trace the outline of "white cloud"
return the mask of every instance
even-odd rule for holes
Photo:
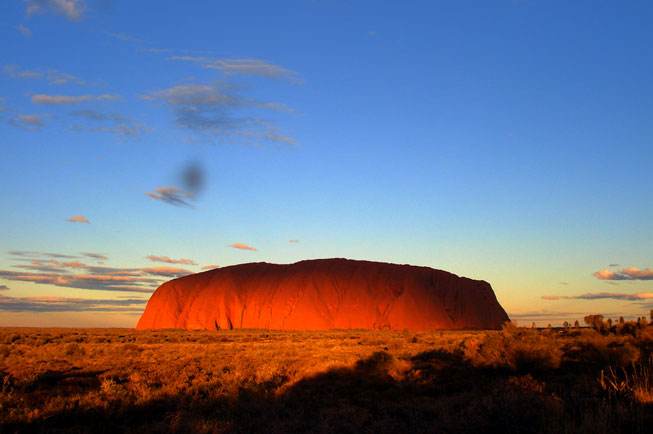
[[[152,130],[140,123],[130,118],[117,113],[104,113],[93,110],[79,110],[71,113],[72,116],[85,121],[85,124],[77,124],[73,126],[73,130],[78,131],[82,131],[108,133],[123,137],[137,137]]]
[[[75,96],[67,95],[58,95],[36,94],[31,96],[31,100],[34,104],[49,105],[68,105],[77,104],[90,101],[114,101],[119,99],[119,96],[110,94],[90,95],[79,95]]]
[[[40,70],[36,69],[23,69],[17,65],[5,65],[3,69],[4,73],[9,77],[25,80],[45,80],[49,83],[58,85],[69,84],[74,84],[82,86],[86,84],[83,80],[71,74],[53,69]]]
[[[18,115],[9,120],[9,123],[15,126],[25,129],[29,130],[34,131],[41,129],[44,125],[44,121],[42,116],[38,115],[29,115],[26,114],[22,115]]]
[[[238,94],[234,86],[223,84],[212,85],[204,84],[182,84],[159,90],[143,96],[145,100],[163,101],[173,110],[178,126],[197,132],[232,140],[237,139],[256,142],[272,142],[294,144],[295,140],[291,137],[278,132],[274,124],[258,115],[252,115],[252,111],[260,110],[271,111],[291,111],[284,104],[258,101],[245,98]]]
[[[171,56],[170,60],[191,62],[198,64],[207,69],[211,69],[218,70],[229,75],[246,75],[277,79],[284,79],[294,83],[302,83],[301,77],[295,72],[280,66],[260,59],[250,58],[215,58],[199,56]]]
[[[86,9],[86,5],[84,0],[26,0],[26,11],[28,15],[41,14],[50,12],[65,16],[68,20],[77,21],[81,19]]]
[[[22,24],[18,24],[20,25],[16,26],[16,30],[21,33],[24,37],[31,37],[32,35],[32,31],[26,26]]]

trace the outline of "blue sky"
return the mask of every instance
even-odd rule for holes
[[[222,266],[252,261],[289,262],[308,258],[343,257],[424,265],[491,282],[502,305],[520,322],[556,323],[591,313],[645,315],[652,304],[653,261],[652,140],[653,7],[648,2],[556,1],[427,2],[308,1],[274,2],[18,0],[0,3],[0,99],[0,179],[3,201],[0,226],[0,310],[0,325],[134,325],[148,293],[159,281],[213,264]],[[136,287],[112,287],[111,274]],[[200,184],[187,183],[188,172],[202,174]]]

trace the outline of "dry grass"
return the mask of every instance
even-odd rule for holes
[[[212,332],[146,331],[99,329],[0,329],[0,432],[49,431],[100,432],[452,432],[614,433],[619,432],[648,432],[653,421],[651,371],[653,344],[653,327],[642,328],[635,335],[605,335],[590,329],[541,330],[506,327],[502,332],[432,332],[428,333],[353,331],[309,332],[231,331]]]
[[[628,397],[642,404],[653,404],[653,355],[649,355],[648,360],[638,362],[640,363],[633,362],[631,366],[616,369],[611,366],[601,372],[599,381],[602,388],[609,393]]]

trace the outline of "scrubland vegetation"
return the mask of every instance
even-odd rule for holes
[[[250,331],[191,332],[96,329],[0,329],[0,432],[194,432],[293,433],[297,432],[432,433],[649,433],[653,426],[653,325],[629,323],[609,325],[595,318],[588,320],[594,328],[530,329],[508,325],[498,332],[433,332],[423,333],[378,331],[288,332]]]

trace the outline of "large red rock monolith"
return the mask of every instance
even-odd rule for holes
[[[344,259],[304,260],[291,264],[250,263],[215,269],[175,279],[161,285],[151,297],[137,325],[138,329],[180,328],[185,329],[269,329],[292,330],[348,329],[396,329],[421,330],[444,329],[498,329],[509,318],[498,302],[488,282],[460,277],[451,273],[426,267]]]

